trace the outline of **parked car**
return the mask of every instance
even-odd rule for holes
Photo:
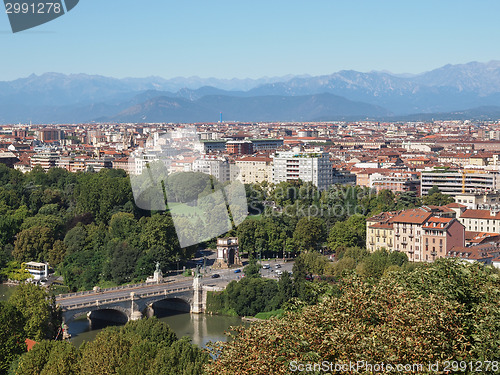
[[[220,274],[215,274],[211,275],[211,278],[219,278],[220,276]]]
[[[283,273],[283,271],[279,270],[277,270],[276,273],[277,276],[281,276]]]
[[[234,273],[240,273],[241,271],[241,269],[236,269],[235,268]]]
[[[275,267],[277,269],[281,268],[281,264],[276,264]]]
[[[270,265],[269,264],[265,264],[261,267],[264,269],[270,269]]]

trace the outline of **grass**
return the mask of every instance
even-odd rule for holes
[[[196,206],[194,207],[189,206],[186,204],[175,202],[170,202],[172,203],[168,203],[168,210],[173,211],[171,210],[175,210],[175,213],[181,215],[187,216],[191,215],[193,216],[199,210]]]
[[[267,312],[261,312],[255,315],[255,318],[264,320],[268,319],[272,317],[280,317],[284,314],[284,310],[282,309],[277,309],[279,310],[275,310]]]
[[[257,221],[261,221],[263,217],[262,213],[257,215],[251,215],[247,216],[248,219]]]

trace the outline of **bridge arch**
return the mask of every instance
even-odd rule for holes
[[[159,316],[163,315],[161,311],[175,311],[185,313],[190,313],[192,308],[191,301],[184,298],[176,297],[163,297],[149,302],[145,311],[144,315],[149,317],[154,315],[155,316]]]
[[[83,308],[82,309],[65,311],[63,313],[63,318],[65,325],[83,316],[101,320],[108,320],[113,322],[122,323],[126,323],[130,318],[130,307],[115,305],[108,306],[104,305],[105,306],[99,306]]]

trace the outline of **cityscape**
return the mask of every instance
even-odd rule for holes
[[[493,0],[404,3],[391,0],[350,2],[322,1],[228,2],[97,2],[29,0],[4,2],[6,13],[0,16],[0,37],[3,47],[0,74],[0,375],[76,375],[119,374],[135,375],[406,374],[500,374],[500,65],[498,21],[499,3]]]

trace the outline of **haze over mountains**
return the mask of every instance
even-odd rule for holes
[[[289,76],[255,79],[204,79],[196,77],[165,79],[158,77],[120,79],[82,74],[68,75],[48,73],[39,76],[35,75],[7,82],[0,82],[0,123],[75,123],[95,121],[140,122],[217,122],[221,111],[225,121],[298,121],[380,119],[384,120],[446,118],[498,118],[500,114],[500,60],[486,63],[471,62],[467,64],[449,65],[418,75],[398,75],[387,72],[361,72],[346,70],[323,76]]]

